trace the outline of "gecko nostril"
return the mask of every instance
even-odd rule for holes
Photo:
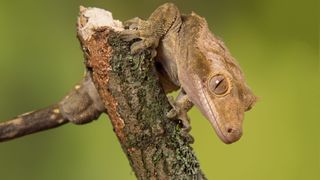
[[[240,128],[233,126],[228,126],[230,127],[226,127],[225,132],[225,137],[229,143],[232,143],[240,139],[242,135],[242,132]]]

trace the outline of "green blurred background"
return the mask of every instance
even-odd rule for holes
[[[218,139],[207,120],[195,109],[191,110],[192,134],[196,140],[193,146],[205,173],[209,179],[229,180],[231,179],[246,180],[311,180],[320,178],[320,140],[319,105],[320,76],[319,69],[319,38],[318,19],[319,5],[316,1],[256,0],[239,1],[235,0],[187,1],[172,1],[185,13],[196,12],[206,18],[212,31],[223,39],[242,67],[249,85],[260,99],[254,108],[246,114],[243,138],[235,144],[225,145]],[[83,58],[76,35],[75,26],[79,5],[100,7],[111,11],[116,19],[124,20],[137,16],[145,18],[158,6],[166,1],[145,0],[125,1],[90,0],[85,1],[65,0],[46,1],[40,0],[25,1],[9,0],[0,1],[0,120],[4,121],[24,112],[43,107],[59,100],[83,75]],[[46,180],[69,179],[73,180],[136,179],[113,132],[109,121],[104,114],[99,120],[84,126],[66,125],[62,127],[0,144],[0,180]]]

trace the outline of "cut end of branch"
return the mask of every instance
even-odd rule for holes
[[[91,36],[95,33],[95,30],[106,27],[113,29],[115,31],[122,31],[123,27],[122,22],[118,20],[114,20],[112,16],[112,13],[103,9],[91,7],[85,8],[87,7],[81,6],[80,7],[80,14],[78,20],[77,25],[79,36],[80,36],[85,40],[90,40]]]

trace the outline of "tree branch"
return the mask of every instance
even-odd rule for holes
[[[0,123],[0,142],[20,137],[26,135],[45,130],[57,127],[62,125],[68,122],[68,120],[62,117],[61,113],[60,113],[58,105],[54,105],[47,108],[27,113],[21,115],[16,118],[6,122]]]
[[[110,118],[115,132],[128,159],[138,179],[206,179],[200,169],[198,161],[190,145],[192,137],[186,134],[181,131],[181,126],[178,120],[170,120],[165,116],[171,108],[165,93],[160,85],[158,77],[155,69],[154,62],[148,49],[137,55],[130,54],[130,45],[134,42],[124,42],[119,37],[119,22],[112,19],[112,15],[103,10],[94,8],[82,8],[78,22],[78,36],[85,54],[87,68],[91,72],[93,80]]]
[[[97,91],[93,83],[92,82],[90,73],[87,73],[83,79],[60,101],[56,104],[44,109],[31,112],[23,114],[14,119],[10,120],[6,122],[0,123],[0,142],[20,137],[26,135],[49,129],[57,127],[68,122],[71,122],[79,125],[88,123],[98,118],[105,109],[101,101]]]
[[[62,101],[48,108],[24,114],[12,120],[0,124],[0,141],[7,140],[59,126],[70,121],[77,124],[87,123],[96,118],[106,109],[120,143],[129,160],[130,164],[138,179],[206,179],[200,168],[199,163],[190,144],[193,138],[181,130],[181,124],[178,119],[170,120],[165,116],[171,108],[165,93],[160,85],[153,60],[148,49],[136,55],[130,54],[130,47],[133,42],[122,41],[119,37],[119,31],[123,30],[121,22],[112,19],[111,13],[101,9],[81,7],[78,22],[78,36],[86,59],[87,75],[81,83],[76,86]]]

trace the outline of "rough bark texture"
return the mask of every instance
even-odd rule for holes
[[[166,115],[170,108],[167,98],[159,83],[157,75],[155,71],[154,63],[148,49],[136,55],[130,54],[130,46],[132,42],[125,42],[120,39],[118,33],[107,27],[97,28],[90,38],[83,38],[79,32],[78,36],[85,54],[87,70],[92,72],[92,78],[104,103],[116,134],[127,157],[138,179],[206,179],[200,169],[198,160],[189,144],[191,143],[191,137],[182,133],[180,124],[178,120],[169,120]],[[87,20],[80,17],[78,27],[79,29],[84,26]]]

